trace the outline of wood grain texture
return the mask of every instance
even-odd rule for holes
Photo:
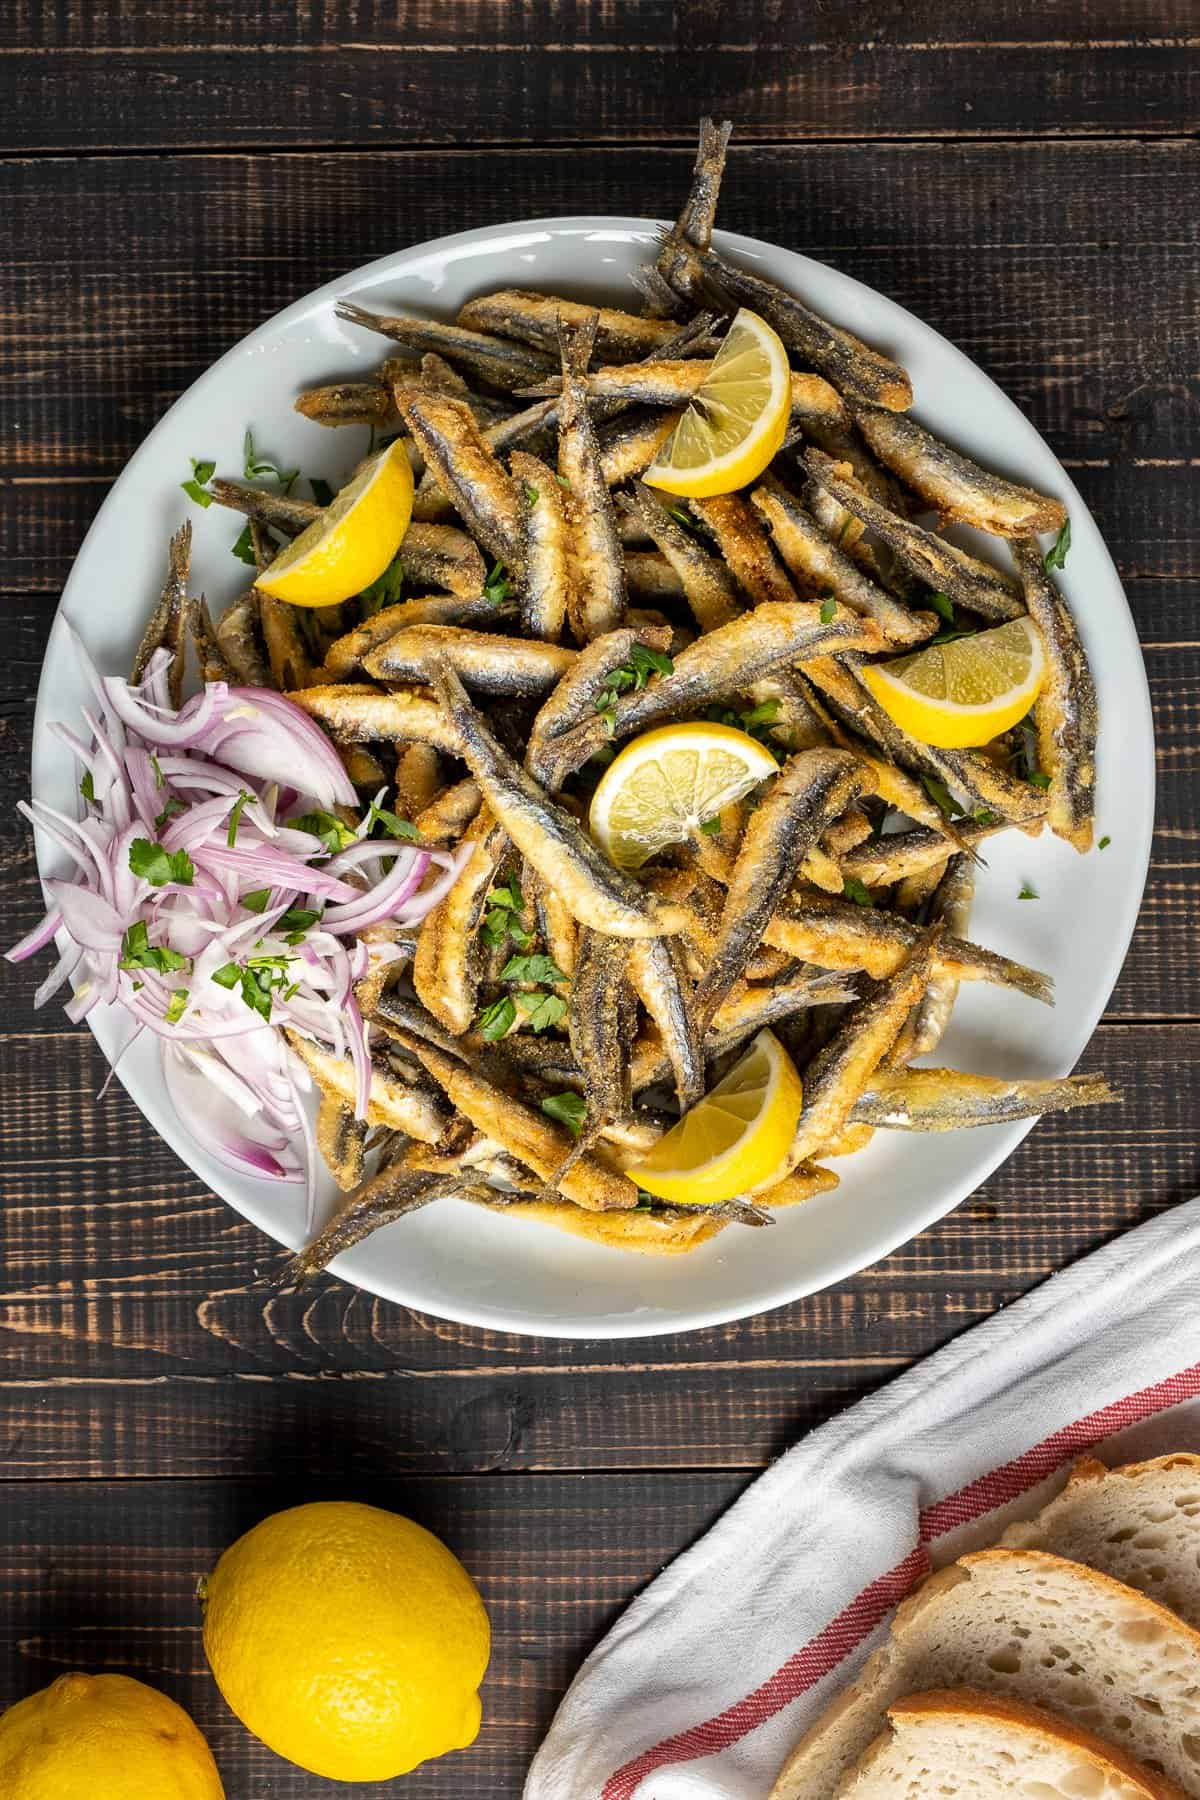
[[[190,145],[233,146],[430,143],[445,145],[519,144],[531,140],[692,138],[697,105],[737,115],[743,138],[789,138],[1186,133],[1194,128],[1200,52],[1195,13],[1181,0],[1024,7],[1014,0],[986,9],[884,0],[866,13],[856,7],[762,7],[757,0],[656,0],[636,7],[572,0],[510,4],[311,5],[153,4],[145,7],[27,0],[12,11],[0,50],[0,148],[65,150]],[[28,64],[50,45],[54,51],[31,81]]]

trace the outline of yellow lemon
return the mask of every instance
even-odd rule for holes
[[[0,1792],[6,1800],[130,1800],[133,1795],[160,1800],[224,1800],[224,1789],[208,1744],[187,1714],[164,1694],[132,1678],[116,1674],[67,1673],[42,1690],[13,1705],[0,1719]]]
[[[680,842],[766,778],[779,772],[772,752],[746,732],[717,723],[698,721],[665,726],[632,740],[619,753],[604,774],[594,794],[589,814],[589,830],[612,863],[624,869],[638,869],[661,848]]]
[[[413,499],[413,475],[404,444],[398,440],[366,462],[312,523],[278,554],[257,581],[257,586],[276,598],[297,606],[314,607],[336,604],[362,591],[380,576],[395,557],[410,522]]]
[[[359,1503],[329,1502],[302,1506],[268,1517],[225,1551],[208,1582],[203,1642],[212,1672],[229,1706],[246,1727],[281,1756],[314,1773],[342,1781],[385,1781],[406,1773],[425,1760],[471,1744],[482,1718],[478,1690],[489,1659],[489,1622],[477,1589],[457,1558],[429,1531],[398,1515]]]
[[[861,668],[862,679],[892,720],[916,740],[942,749],[982,746],[1013,726],[1027,713],[1044,683],[1046,668],[1042,638],[1031,618],[1022,617],[1001,626],[920,650],[910,655]]]
[[[678,1204],[713,1204],[764,1186],[785,1163],[798,1123],[802,1102],[801,1078],[779,1040],[768,1029],[759,1032],[731,1072],[657,1142],[645,1159],[625,1171],[635,1183],[653,1196]]]
[[[743,308],[736,314],[703,385],[696,391],[673,433],[643,477],[647,484],[680,496],[703,497],[730,493],[753,482],[774,458],[787,431],[792,405],[792,381],[787,351],[777,333],[758,314]]]

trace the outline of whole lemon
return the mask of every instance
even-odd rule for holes
[[[244,1725],[278,1754],[310,1772],[343,1781],[387,1780],[408,1772],[423,1761],[474,1742],[482,1719],[478,1690],[490,1656],[490,1625],[477,1589],[457,1558],[431,1532],[398,1515],[364,1504],[329,1502],[305,1505],[273,1515],[254,1527],[224,1553],[208,1582],[203,1642],[213,1674],[228,1704]]]
[[[115,1674],[67,1673],[42,1690],[17,1703],[0,1717],[0,1793],[8,1800],[129,1800],[129,1796],[154,1796],[154,1800],[224,1800],[224,1790],[209,1747],[190,1717],[167,1696],[132,1678]]]

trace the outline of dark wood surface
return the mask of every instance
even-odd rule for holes
[[[0,1120],[5,1156],[0,1237],[0,1704],[77,1665],[142,1673],[188,1704],[215,1747],[231,1800],[379,1793],[303,1776],[254,1743],[229,1716],[204,1670],[193,1586],[223,1546],[260,1515],[308,1496],[350,1494],[411,1512],[459,1550],[482,1584],[497,1638],[478,1745],[395,1786],[412,1800],[477,1794],[509,1800],[569,1674],[626,1600],[796,1436],[1111,1235],[1194,1191],[1200,1086],[1200,972],[1193,904],[1200,751],[1200,503],[1196,478],[1200,32],[1191,0],[1013,0],[781,6],[762,0],[559,1],[362,0],[23,0],[0,10],[0,320],[0,575],[8,638],[0,673],[0,848],[7,940],[32,924],[40,905],[28,833],[10,809],[27,784],[34,689],[59,586],[108,484],[168,403],[235,339],[299,294],[376,254],[471,224],[562,211],[673,213],[688,169],[697,112],[730,113],[737,125],[721,220],[828,260],[887,292],[951,337],[1020,403],[1073,472],[1122,571],[1146,651],[1159,735],[1155,858],[1133,952],[1082,1067],[1106,1069],[1126,1091],[1122,1109],[1047,1121],[977,1195],[914,1243],[832,1291],[741,1325],[643,1343],[565,1344],[509,1338],[423,1318],[325,1280],[310,1295],[269,1299],[257,1280],[274,1256],[270,1243],[196,1183],[117,1088],[97,1106],[103,1059],[54,1009],[32,1013],[30,973],[0,965]]]

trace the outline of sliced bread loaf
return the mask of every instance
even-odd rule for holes
[[[1200,1629],[1200,1456],[1177,1454],[1112,1469],[1090,1458],[1078,1463],[1063,1491],[1033,1519],[1010,1527],[999,1541],[1005,1547],[1038,1549],[1088,1564],[1136,1588],[1171,1609],[1190,1624]]]
[[[997,1549],[970,1555],[933,1576],[898,1608],[889,1641],[871,1656],[859,1677],[819,1718],[784,1765],[771,1800],[831,1800],[840,1779],[882,1729],[887,1709],[903,1696],[934,1688],[972,1687],[1047,1708],[1165,1774],[1200,1800],[1200,1635],[1147,1597],[1081,1564],[1032,1551]]]
[[[930,1800],[934,1795],[951,1800],[1114,1800],[1182,1800],[1182,1791],[1162,1776],[1149,1771],[1099,1739],[1042,1710],[970,1690],[924,1693],[902,1701],[889,1709],[889,1729],[873,1743],[837,1789],[837,1800]]]

